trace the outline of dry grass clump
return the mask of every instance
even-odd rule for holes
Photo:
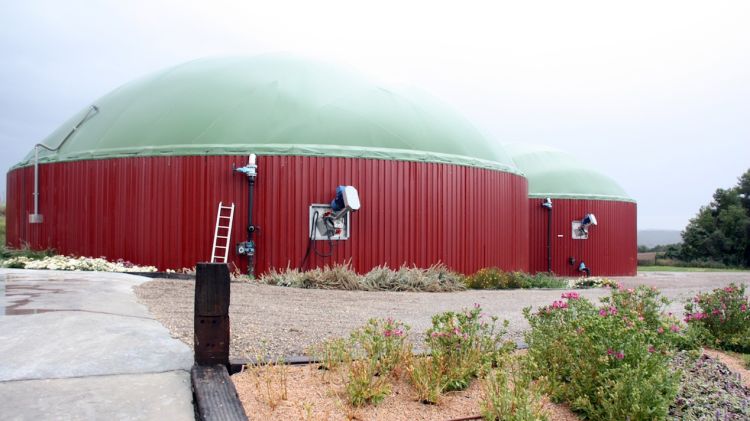
[[[397,271],[385,266],[377,266],[364,275],[358,275],[351,267],[350,263],[345,263],[310,270],[304,272],[297,269],[288,268],[280,271],[273,269],[261,277],[260,282],[271,285],[305,288],[373,291],[451,292],[466,289],[462,276],[451,271],[443,264],[437,264],[425,269],[415,267],[401,266]]]
[[[257,392],[258,396],[262,396],[266,404],[273,410],[283,401],[286,401],[288,397],[288,386],[287,382],[289,367],[281,358],[272,363],[271,359],[264,358],[264,353],[256,349],[256,361],[258,361],[258,366],[247,370],[252,376],[253,383]],[[251,367],[243,367],[243,371],[246,369]]]

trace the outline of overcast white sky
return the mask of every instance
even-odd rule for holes
[[[143,74],[199,57],[230,54],[254,54],[283,51],[340,62],[385,83],[416,85],[456,108],[496,142],[525,142],[546,144],[576,153],[594,168],[614,177],[639,204],[639,228],[682,229],[702,204],[706,204],[717,187],[730,187],[750,165],[750,1],[634,1],[622,2],[529,1],[476,3],[472,2],[368,2],[363,7],[357,1],[273,2],[98,1],[0,1],[0,169],[4,172],[68,117],[121,84]]]

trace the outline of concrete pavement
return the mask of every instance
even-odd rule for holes
[[[189,371],[193,361],[192,351],[183,343],[171,337],[167,329],[154,319],[143,305],[138,303],[132,288],[149,279],[131,275],[93,272],[71,272],[0,269],[0,406],[3,420],[194,420]]]

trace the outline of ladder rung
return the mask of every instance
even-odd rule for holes
[[[226,263],[229,252],[232,227],[235,206],[233,202],[230,206],[226,206],[220,201],[216,219],[216,226],[214,234],[211,262],[222,262]],[[225,240],[225,245],[217,245],[221,240]],[[223,219],[229,225],[220,225]],[[220,256],[220,250],[224,250],[224,255]],[[226,236],[218,234],[221,232],[226,234]]]

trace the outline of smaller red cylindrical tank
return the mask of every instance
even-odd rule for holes
[[[549,147],[525,144],[512,144],[504,146],[518,167],[527,177],[529,184],[529,264],[531,273],[550,271],[558,275],[569,276],[585,275],[580,263],[585,265],[593,276],[634,276],[637,271],[637,205],[614,180],[591,169],[571,155]],[[587,235],[575,228],[588,215],[594,215],[596,225],[592,224],[587,227]],[[546,198],[550,199],[546,207]]]

